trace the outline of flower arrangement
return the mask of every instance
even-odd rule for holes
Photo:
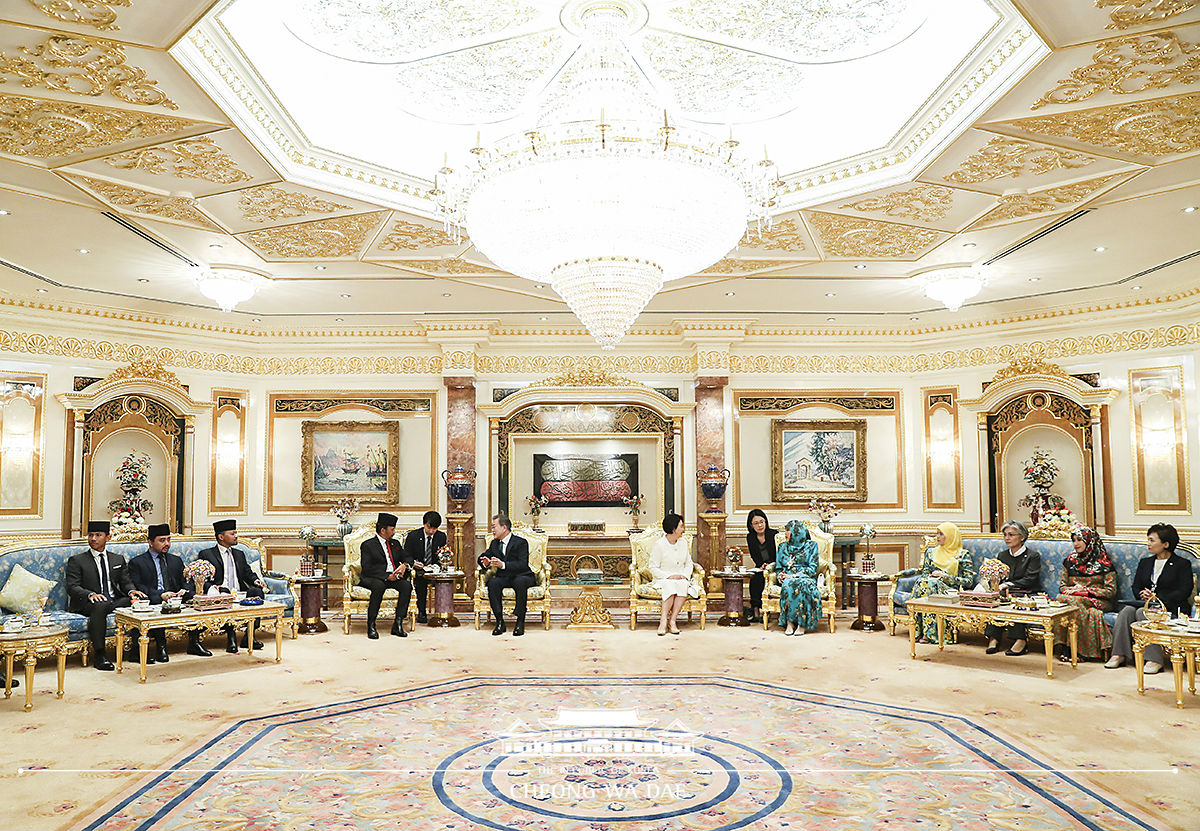
[[[1030,459],[1023,461],[1025,468],[1023,476],[1028,483],[1036,488],[1047,488],[1051,487],[1059,472],[1059,468],[1052,454],[1039,448],[1035,448]]]
[[[732,546],[726,549],[725,553],[727,568],[732,571],[740,569],[743,561],[743,554],[740,548]]]
[[[1007,579],[1010,573],[1009,566],[996,558],[988,558],[981,563],[978,574],[979,578],[979,584],[987,591],[996,592],[1001,582]]]
[[[447,544],[439,548],[436,553],[436,558],[438,563],[443,571],[452,571],[454,568],[454,553],[451,547]]]
[[[185,566],[183,573],[185,579],[191,580],[195,585],[197,594],[202,594],[204,590],[204,583],[215,575],[215,567],[207,560],[198,558]]]
[[[644,494],[639,494],[626,497],[621,500],[626,506],[626,513],[630,514],[636,521],[641,512],[641,507],[645,499]]]
[[[344,523],[348,522],[350,517],[359,510],[359,503],[357,497],[343,497],[333,502],[329,510],[339,521],[339,523]]]
[[[298,534],[299,538],[310,541],[318,537],[315,528],[311,525],[306,525],[301,528]]]
[[[1050,509],[1042,513],[1039,519],[1039,524],[1055,522],[1073,527],[1079,524],[1077,519],[1071,510],[1064,505],[1066,504],[1061,504]]]
[[[117,529],[130,526],[145,527],[144,514],[153,509],[153,502],[140,497],[140,492],[147,486],[151,460],[147,454],[131,450],[113,473],[113,477],[118,480],[123,496],[110,502],[108,507],[112,515],[112,525]]]
[[[809,510],[815,514],[821,522],[829,522],[840,513],[842,509],[838,507],[830,500],[819,497],[812,497],[809,503]]]
[[[526,514],[534,518],[538,517],[542,511],[549,503],[549,497],[543,496],[526,496],[527,508]]]
[[[120,464],[114,474],[118,480],[123,491],[139,491],[145,489],[148,483],[148,476],[151,465],[150,457],[146,454],[135,451],[131,451]]]

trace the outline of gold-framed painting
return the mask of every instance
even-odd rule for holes
[[[771,422],[772,451],[771,458],[772,500],[779,503],[808,501],[812,496],[844,501],[866,501],[866,421],[861,419],[792,420],[774,418]]]
[[[306,505],[324,505],[344,497],[357,497],[361,504],[396,505],[399,497],[399,423],[382,421],[363,422],[347,421],[330,422],[305,420],[301,425],[302,441],[301,467],[302,475],[301,502]]]

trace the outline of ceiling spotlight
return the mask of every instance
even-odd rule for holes
[[[343,293],[339,296],[344,299],[348,299],[351,298],[351,295],[347,293]]]
[[[445,298],[448,298],[452,296],[451,293],[444,293],[441,295]]]
[[[828,322],[835,322],[836,318],[831,316],[832,317],[827,317],[826,320]]]
[[[544,322],[548,320],[548,317],[544,316],[541,316],[539,319]]]
[[[1097,246],[1094,250],[1098,253],[1102,253],[1106,251],[1106,247],[1104,246]]]
[[[149,280],[146,278],[140,278],[139,277],[138,282],[144,284],[149,283]]]
[[[725,292],[725,296],[730,297],[731,297],[735,296],[735,292],[731,291]]]
[[[86,248],[78,248],[77,252],[85,255],[90,253],[90,250]]]
[[[929,298],[940,302],[950,311],[958,311],[965,301],[977,295],[987,283],[987,277],[973,266],[960,266],[932,270],[918,275],[914,278]]]
[[[316,271],[322,271],[326,270],[326,266],[320,265],[314,267]]]
[[[973,242],[966,242],[962,244],[962,248],[971,249],[977,247],[977,244]]]
[[[44,288],[38,288],[37,291],[39,293],[48,293],[48,290]]]
[[[261,323],[263,319],[256,317],[251,320],[256,323]]]
[[[335,322],[340,322],[338,323],[344,322],[344,318],[338,317],[339,318],[335,318]]]
[[[1130,287],[1132,291],[1140,291],[1142,290],[1142,286],[1138,285],[1134,285]]]
[[[213,266],[199,271],[194,278],[195,285],[204,296],[216,302],[223,312],[230,312],[239,303],[249,300],[265,282],[265,278],[257,273],[235,266]]]
[[[208,247],[212,249],[222,249],[224,244],[217,242],[213,242],[215,243],[210,243]]]
[[[916,316],[910,316],[909,320],[912,321],[918,321],[920,317]]]
[[[854,268],[859,270],[863,270],[867,268],[867,264],[858,264],[854,266]]]
[[[0,209],[0,216],[7,216],[11,214],[8,210]]]
[[[535,287],[537,289],[544,289],[547,287],[543,284],[536,284]]]
[[[825,295],[827,297],[834,297],[836,296],[836,292],[826,292]]]
[[[1197,210],[1197,206],[1188,206],[1183,209],[1183,213],[1192,213]],[[0,214],[7,214],[7,211],[0,211]]]
[[[1039,282],[1040,282],[1041,278],[1036,276],[1033,276],[1028,278],[1028,282],[1034,283]]]

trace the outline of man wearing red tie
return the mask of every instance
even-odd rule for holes
[[[400,637],[408,637],[401,622],[407,615],[412,591],[411,574],[412,561],[406,555],[399,541],[393,539],[396,533],[397,517],[386,513],[379,513],[376,524],[376,536],[363,542],[361,548],[361,573],[359,584],[371,592],[368,607],[367,636],[371,639],[378,639],[376,620],[386,590],[391,589],[397,591],[398,597],[391,634]]]

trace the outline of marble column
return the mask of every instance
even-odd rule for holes
[[[447,392],[447,463],[449,470],[459,465],[468,470],[476,469],[476,387],[474,378],[465,376],[448,376],[443,379]],[[478,521],[478,516],[464,527],[461,550],[457,552],[459,565],[468,575],[468,583],[473,584],[475,552],[475,526]],[[474,512],[477,501],[479,482],[471,500],[465,507],[467,511]],[[467,585],[468,594],[473,590],[473,585]]]
[[[701,471],[711,465],[725,469],[725,422],[724,389],[729,379],[724,376],[700,376],[695,381],[695,400],[696,469]],[[699,562],[708,574],[723,562],[720,556],[725,547],[724,523],[712,528],[698,517],[709,508],[709,503],[697,486],[696,519],[689,522],[694,527],[698,537],[697,554]],[[727,511],[728,504],[724,499],[719,507],[723,513]]]

